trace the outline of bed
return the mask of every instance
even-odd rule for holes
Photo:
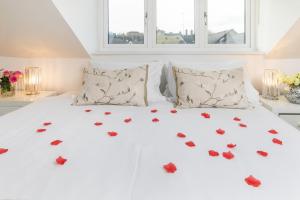
[[[37,102],[0,118],[0,147],[3,151],[0,155],[0,199],[19,200],[133,200],[237,200],[300,200],[299,184],[300,174],[300,135],[298,131],[259,105],[247,110],[202,108],[175,110],[172,104],[165,101],[152,104],[148,107],[112,106],[71,106],[72,100],[71,95],[62,95]],[[258,187],[254,187],[245,180],[250,174],[262,183]],[[177,168],[170,173],[165,166],[170,162]],[[219,156],[209,155],[209,151],[218,152]],[[234,158],[225,156],[229,151],[233,154]]]

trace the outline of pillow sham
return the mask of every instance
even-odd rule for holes
[[[225,108],[248,108],[249,105],[244,86],[243,69],[241,68],[229,70],[205,71],[196,70],[187,68],[181,68],[173,67],[176,83],[177,107],[182,108],[208,107]]]
[[[176,94],[176,84],[174,75],[173,70],[173,66],[185,68],[189,68],[197,70],[226,70],[240,68],[246,64],[244,61],[217,61],[213,62],[207,61],[202,61],[204,62],[194,63],[189,63],[185,62],[179,63],[172,63],[170,62],[166,68],[164,68],[167,80],[167,84],[163,93],[171,102],[176,102],[177,99]],[[259,101],[259,93],[253,86],[250,80],[250,79],[244,71],[244,75],[245,89],[247,97],[250,102],[254,104],[260,104]]]
[[[139,66],[148,65],[148,71],[147,92],[147,97],[148,103],[156,102],[165,101],[165,98],[160,91],[161,78],[162,74],[163,63],[159,61],[141,62],[133,62],[113,61],[104,61],[92,60],[91,63],[91,67],[104,69],[111,70],[126,68],[130,69],[135,68]]]
[[[83,87],[81,93],[75,99],[74,104],[77,105],[100,104],[120,105],[139,106],[147,106],[147,88],[148,68],[148,64],[140,67],[129,69],[124,68],[119,70],[108,70],[97,68],[84,68],[84,76]]]

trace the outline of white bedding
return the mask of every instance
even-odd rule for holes
[[[193,109],[179,110],[176,114],[169,112],[173,105],[166,103],[160,103],[147,108],[140,107],[96,106],[75,107],[70,105],[72,101],[70,96],[60,96],[37,102],[15,112],[0,118],[0,148],[7,148],[8,152],[0,155],[0,199],[24,200],[172,200],[300,200],[300,135],[298,131],[261,107],[248,110],[213,109]],[[221,153],[230,150],[225,146],[230,143],[237,144],[236,148],[231,150],[236,157],[230,161],[222,157],[209,157],[208,150],[215,150]],[[247,185],[243,179],[252,174],[262,182],[261,186],[257,188]],[[174,163],[178,170],[173,174],[166,173],[162,166],[170,162]],[[59,155],[69,160],[62,166],[56,164],[55,160]],[[234,116],[241,118],[243,123],[247,124],[247,128],[238,127],[239,122],[233,121]],[[266,150],[270,155],[267,158],[257,155],[256,150]],[[50,146],[51,141],[59,139],[64,142],[57,146]],[[271,143],[274,137],[283,140],[283,145]],[[188,141],[193,141],[196,145],[195,149],[184,145]],[[180,131],[186,134],[188,138],[179,138],[175,135]],[[119,134],[115,137],[109,137],[107,131],[114,131]],[[201,115],[204,111],[211,115],[211,119],[205,119]],[[225,130],[225,135],[218,135],[215,131],[220,128]],[[271,129],[276,129],[280,134],[274,135],[267,132]],[[40,133],[35,131],[40,128],[46,128],[46,132]],[[124,123],[124,119],[129,117],[133,120],[129,123]],[[52,125],[43,127],[43,123],[51,121]],[[154,117],[160,119],[158,123],[151,122]],[[102,122],[103,126],[95,126],[94,122]],[[149,111],[154,108],[158,109],[157,114]],[[108,110],[112,115],[104,115]],[[84,111],[91,108],[91,112]]]

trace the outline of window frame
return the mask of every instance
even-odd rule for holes
[[[237,52],[242,53],[256,52],[256,0],[245,0],[245,30],[246,38],[245,44],[208,44],[208,27],[205,23],[204,13],[207,12],[208,8],[207,0],[194,0],[194,4],[195,44],[156,44],[156,26],[157,22],[156,3],[157,0],[144,0],[144,44],[108,44],[109,24],[109,0],[99,0],[99,29],[98,27],[99,35],[99,50],[95,54],[174,54],[208,54],[221,53],[223,52],[236,54]]]

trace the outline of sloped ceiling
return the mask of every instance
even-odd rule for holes
[[[0,56],[17,57],[22,57],[29,58],[33,57],[60,58],[89,58],[88,54],[54,5],[51,0],[0,0]]]
[[[267,58],[272,59],[293,59],[300,58],[300,19],[298,19],[298,20],[294,25],[286,34],[277,44],[267,56]]]

